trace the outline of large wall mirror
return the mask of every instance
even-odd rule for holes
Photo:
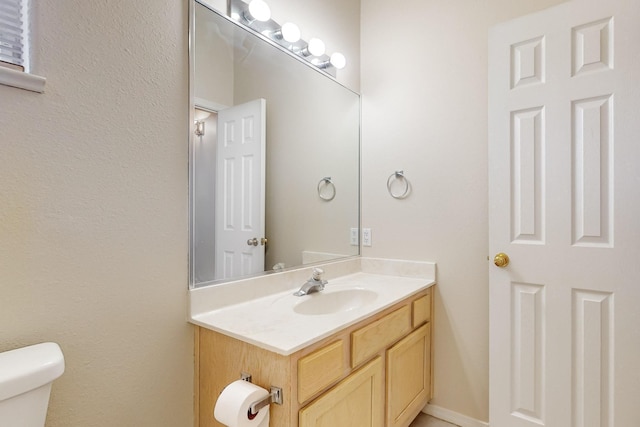
[[[196,1],[191,18],[191,85],[194,128],[190,138],[190,166],[191,240],[190,244],[191,286],[199,287],[317,262],[358,255],[359,214],[360,116],[360,96],[330,77],[300,60],[273,43]]]

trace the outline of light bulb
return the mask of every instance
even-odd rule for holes
[[[325,45],[323,41],[317,38],[311,38],[309,41],[307,49],[308,49],[309,53],[315,56],[320,56],[324,54],[325,52]]]
[[[331,65],[332,65],[337,69],[343,69],[346,65],[346,59],[344,55],[340,53],[336,52],[331,55],[330,60]]]
[[[252,0],[249,4],[248,9],[250,14],[254,19],[258,21],[265,22],[269,20],[271,16],[271,12],[269,7],[264,0]]]
[[[283,39],[290,43],[294,43],[300,40],[301,36],[299,27],[296,24],[290,22],[284,23],[281,28],[281,31]]]

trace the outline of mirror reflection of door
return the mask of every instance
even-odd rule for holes
[[[215,280],[224,279],[252,274],[264,271],[265,245],[265,153],[266,131],[266,102],[263,98],[225,109],[218,112],[216,165],[215,182],[215,236]]]

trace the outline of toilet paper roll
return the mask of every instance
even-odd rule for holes
[[[229,427],[267,427],[269,423],[269,406],[264,406],[253,419],[249,419],[248,414],[251,404],[269,395],[267,390],[244,380],[237,380],[227,385],[219,396],[214,409],[214,416],[217,421]]]

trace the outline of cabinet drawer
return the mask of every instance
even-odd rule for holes
[[[344,355],[344,345],[342,339],[322,348],[298,360],[298,401],[302,403],[339,379],[345,371],[346,367]]]
[[[423,297],[419,298],[413,302],[413,326],[414,328],[418,326],[423,323],[430,321],[431,315],[431,290],[429,293]]]
[[[352,333],[351,364],[354,367],[365,361],[382,349],[387,347],[410,332],[412,328],[411,325],[411,311],[409,305],[405,305],[399,309],[372,323]]]

